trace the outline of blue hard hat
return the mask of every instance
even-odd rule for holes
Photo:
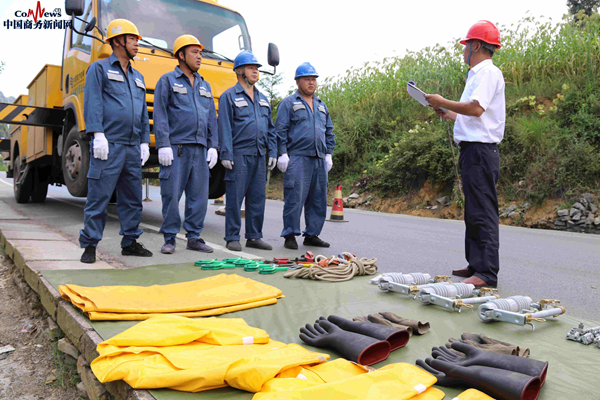
[[[306,77],[311,76],[317,77],[319,76],[316,70],[309,62],[305,62],[300,65],[296,70],[294,79],[298,79],[300,77]]]
[[[263,66],[258,61],[254,54],[249,50],[244,50],[237,55],[234,61],[234,66],[233,68],[235,69],[241,66],[248,65],[256,65],[259,67]]]

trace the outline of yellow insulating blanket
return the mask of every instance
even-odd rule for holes
[[[338,359],[324,364],[291,368],[279,374],[273,379],[265,383],[261,391],[255,394],[252,400],[292,400],[336,399],[361,400],[365,399],[374,400],[400,400],[404,399],[419,400],[440,400],[444,398],[444,392],[430,386],[437,381],[435,377],[412,364],[402,363],[387,365],[371,373],[367,368],[343,359]]]
[[[91,363],[92,371],[101,382],[124,380],[135,389],[171,388],[177,390],[194,392],[229,386],[255,393],[269,380],[285,369],[324,362],[330,355],[309,351],[296,344],[285,344],[271,340],[264,330],[250,327],[241,319],[217,318],[193,319],[164,315],[151,318],[98,345],[97,350],[100,356]]]
[[[61,296],[83,311],[92,320],[144,320],[156,315],[167,314],[185,317],[193,317],[212,316],[277,303],[277,298],[282,297],[282,291],[275,287],[233,274],[221,274],[194,281],[146,287],[134,286],[117,286],[85,287],[74,285],[58,286]]]

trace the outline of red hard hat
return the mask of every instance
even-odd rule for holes
[[[465,39],[461,40],[460,43],[464,45],[471,39],[477,39],[496,46],[500,49],[500,34],[498,29],[492,22],[485,20],[480,20],[473,25],[469,30]]]

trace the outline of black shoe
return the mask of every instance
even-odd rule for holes
[[[129,246],[125,247],[122,248],[122,255],[127,256],[152,257],[153,253],[145,248],[143,244],[139,243],[134,240]]]
[[[227,241],[226,248],[232,251],[242,251],[242,247],[239,241],[238,240],[235,240],[231,241]]]
[[[246,247],[259,249],[266,250],[272,250],[272,246],[262,240],[263,239],[257,238],[259,239],[247,239],[246,246]]]
[[[303,244],[307,246],[323,247],[328,248],[330,247],[330,244],[322,240],[317,236],[306,236],[304,239]]]
[[[87,263],[91,264],[96,262],[96,247],[90,245],[85,248],[84,252],[81,257],[80,261],[83,263]]]
[[[288,249],[296,250],[298,249],[298,245],[295,236],[292,235],[290,236],[285,237],[285,240],[284,247]]]
[[[206,245],[204,240],[200,238],[194,239],[195,238],[191,238],[187,240],[187,245],[186,249],[196,251],[207,253],[211,253],[214,251],[213,250],[210,246]]]

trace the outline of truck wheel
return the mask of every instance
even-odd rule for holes
[[[45,202],[47,196],[48,190],[48,170],[41,167],[36,167],[35,170],[33,182],[32,184],[31,201],[35,203],[41,203]]]
[[[17,182],[22,168],[20,155],[17,154],[14,158],[13,164],[14,178],[14,195],[17,203],[27,203],[31,195],[32,185],[32,178],[31,170],[28,171],[19,184]]]
[[[74,126],[70,131],[65,142],[62,157],[62,166],[64,181],[71,195],[75,197],[86,197],[88,188],[87,183],[87,174],[89,169],[90,159],[90,147],[89,140],[81,138],[77,126]]]

